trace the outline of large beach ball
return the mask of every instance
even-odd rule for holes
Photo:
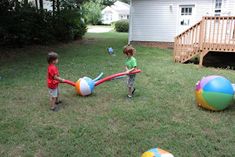
[[[82,96],[87,96],[91,94],[92,94],[92,93],[94,90],[95,83],[94,82],[91,78],[87,77],[82,77],[84,78],[80,78],[75,84],[75,87],[78,94]]]
[[[140,157],[174,157],[172,154],[166,151],[159,148],[154,148],[152,149],[151,149],[142,154],[142,156]]]
[[[223,110],[229,106],[232,102],[233,100],[234,92],[233,87],[230,81],[224,77],[220,76],[216,76],[212,75],[214,76],[209,76],[202,78],[202,80],[197,83],[196,88],[196,100],[198,105],[204,108],[215,111]]]

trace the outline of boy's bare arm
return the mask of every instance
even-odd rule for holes
[[[60,81],[60,82],[64,82],[66,80],[62,78],[56,75],[55,74],[54,79]]]
[[[135,66],[134,68],[130,69],[127,68],[126,72],[127,71],[129,73],[137,69],[136,68]]]
[[[128,71],[129,70],[127,66],[125,66],[125,70]]]

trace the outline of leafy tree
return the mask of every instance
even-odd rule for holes
[[[90,1],[92,2],[89,2],[85,3],[83,7],[84,7],[85,17],[86,22],[91,24],[96,25],[101,23],[101,16],[102,18],[101,11],[101,6],[102,8],[101,4],[97,3]]]
[[[130,4],[130,0],[118,0],[123,2],[129,4]]]
[[[114,0],[86,0],[88,1],[84,3],[83,7],[84,9],[85,19],[87,23],[95,25],[100,24],[101,24],[101,20],[102,16],[101,13],[102,9],[106,7],[107,6],[111,5],[116,1]]]
[[[101,5],[105,6],[109,6],[113,4],[116,0],[93,0],[93,2],[98,3]]]
[[[85,34],[86,30],[86,24],[84,23],[82,10],[76,7],[68,8],[70,7],[62,7],[61,0],[54,0],[54,6],[53,13],[50,11],[43,10],[43,7],[40,3],[40,8],[33,6],[25,0],[24,1],[12,0],[0,0],[0,46],[15,46],[19,47],[30,44],[44,44],[56,41],[67,41],[75,39],[80,38]]]
[[[53,12],[45,10],[44,11],[43,0],[34,0],[35,6],[32,5],[29,0],[0,0],[0,46],[22,46],[30,44],[43,44],[52,42],[57,41],[67,41],[75,39],[80,38],[85,34],[86,30],[86,24],[84,21],[84,16],[86,15],[87,19],[91,19],[91,23],[95,24],[99,23],[101,16],[101,10],[105,5],[109,5],[113,4],[114,0],[50,0],[52,3]],[[85,10],[83,6],[85,3],[87,6]],[[87,14],[88,12],[91,14]]]

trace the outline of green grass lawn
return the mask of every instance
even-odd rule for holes
[[[59,112],[56,113],[49,111],[49,105],[48,90],[46,86],[46,76],[47,64],[46,60],[47,52],[53,50],[59,53],[60,57],[59,68],[62,77],[75,81],[81,77],[86,76],[94,77],[103,71],[107,75],[123,71],[125,57],[122,53],[122,48],[127,42],[127,34],[109,33],[102,34],[87,34],[84,41],[47,47],[35,47],[1,52],[0,67],[0,156],[16,156],[57,157],[63,156],[74,157],[139,157],[144,151],[157,146],[171,152],[177,157],[235,157],[235,104],[223,112],[212,112],[201,109],[195,105],[194,88],[196,82],[202,77],[206,75],[216,74],[223,75],[235,82],[235,71],[207,68],[199,68],[192,64],[176,64],[172,62],[172,51],[140,46],[136,46],[138,65],[144,71],[137,76],[136,84],[137,90],[133,100],[128,100],[126,96],[127,92],[125,80],[117,80],[105,83],[97,87],[94,94],[88,97],[76,96],[74,88],[68,85],[60,85],[63,103]],[[106,49],[109,45],[113,47],[116,53],[115,57],[108,56]]]

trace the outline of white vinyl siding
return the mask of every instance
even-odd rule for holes
[[[168,5],[170,1],[166,1],[146,0],[133,0],[132,5],[133,3],[133,7],[131,8],[132,22],[132,41],[169,41],[170,38],[175,35],[175,31],[174,27],[176,23],[176,17],[175,19],[176,11],[176,10],[172,8],[174,10],[170,11],[169,5]]]
[[[235,0],[226,0],[226,2],[224,6],[222,5],[223,10],[222,11],[227,17],[227,15],[230,16],[235,16]]]
[[[186,29],[190,27],[202,19],[203,16],[214,16],[215,12],[215,0],[132,0],[131,5],[131,9],[130,30],[129,41],[151,41],[170,42],[174,42],[174,37],[182,32],[180,28],[180,22],[179,17],[181,12],[179,6],[190,5],[194,5],[193,17],[190,21],[190,23]],[[235,0],[222,0],[221,16],[235,16]]]

